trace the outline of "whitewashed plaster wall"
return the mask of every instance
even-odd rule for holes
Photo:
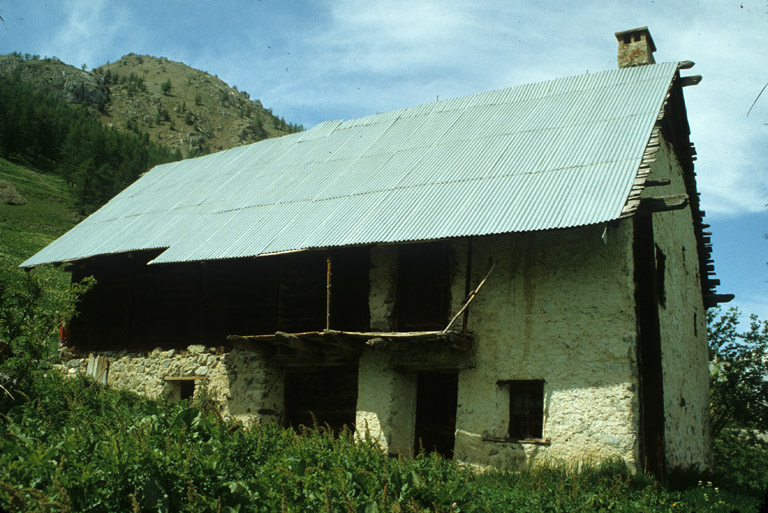
[[[608,245],[601,241],[604,226],[552,232],[479,238],[473,241],[472,287],[476,286],[495,260],[495,269],[470,308],[469,329],[475,337],[473,350],[467,353],[442,355],[432,362],[435,369],[459,368],[459,380],[455,458],[472,463],[504,465],[527,456],[585,459],[618,456],[632,463],[637,460],[637,386],[631,222],[624,222],[608,230]],[[428,367],[428,359],[411,354],[386,357],[371,350],[361,358],[359,379],[357,429],[366,429],[390,452],[408,452],[413,445],[413,420],[415,409],[415,378],[402,367]],[[545,379],[545,437],[552,445],[529,445],[486,441],[482,438],[504,438],[509,423],[509,394],[497,381],[512,379]],[[395,272],[396,248],[385,246],[372,249],[371,292],[372,326],[386,327],[391,314],[393,287]],[[451,288],[451,312],[457,312],[465,295],[466,240],[453,243],[455,271]]]
[[[523,457],[542,457],[581,460],[621,457],[631,464],[638,460],[637,430],[638,422],[636,346],[631,222],[624,221],[607,231],[607,245],[601,241],[604,226],[486,238],[475,241],[472,261],[497,260],[496,268],[473,304],[469,316],[469,328],[475,335],[476,367],[460,373],[455,455],[459,459],[479,463],[506,464]],[[509,395],[506,387],[497,385],[497,380],[524,380],[545,379],[544,392],[545,396],[543,437],[550,445],[486,442],[483,438],[504,438],[509,420]],[[482,278],[483,269],[473,266],[473,283]]]

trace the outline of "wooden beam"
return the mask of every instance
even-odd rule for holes
[[[469,297],[471,290],[472,259],[473,240],[470,236],[467,243],[466,267],[465,272],[465,297]],[[469,311],[465,309],[462,321],[462,335],[466,336],[468,328],[468,317]]]
[[[670,184],[671,183],[671,179],[662,179],[654,180],[648,179],[650,180],[646,180],[644,185],[647,187],[665,186]]]
[[[330,332],[335,333],[341,337],[345,337],[363,339],[369,339],[379,337],[393,339],[404,339],[423,340],[445,338],[446,334],[442,331],[426,331],[404,332],[362,332],[329,330]]]
[[[652,212],[659,212],[683,209],[688,205],[688,196],[685,194],[667,195],[666,196],[642,198],[640,204],[640,208]]]
[[[705,294],[704,297],[704,307],[709,308],[715,307],[721,303],[725,303],[729,302],[735,298],[734,294]]]
[[[700,83],[702,79],[702,75],[694,75],[690,76],[681,77],[680,82],[682,87],[694,86]]]
[[[448,333],[448,331],[457,318],[467,309],[469,305],[474,299],[481,289],[490,275],[493,271],[495,267],[495,260],[488,272],[482,280],[478,285],[469,295],[465,300],[463,305],[441,333],[444,334]]]
[[[329,250],[326,257],[327,270],[326,273],[326,322],[325,329],[330,331],[331,305],[331,290],[332,268],[332,263],[330,250]]]
[[[231,341],[237,340],[256,341],[269,341],[275,339],[277,335],[275,334],[262,334],[258,335],[230,335],[226,338]],[[308,332],[300,332],[290,333],[289,335],[301,338],[301,337],[310,336],[314,335],[320,337],[323,333],[323,331],[310,331]]]
[[[410,347],[409,342],[434,342],[445,343],[447,347],[464,351],[471,349],[471,341],[470,337],[451,331],[381,332],[361,332],[325,330],[309,332],[289,333],[279,331],[274,334],[250,335],[230,335],[226,338],[234,347],[258,351],[270,356],[274,354],[276,349],[286,348],[307,354],[321,353],[328,349],[340,349],[348,353],[360,351],[364,345],[375,348],[406,349]]]
[[[321,348],[317,345],[307,341],[293,334],[277,331],[275,334],[275,341],[282,346],[298,352],[312,355],[321,353]]]

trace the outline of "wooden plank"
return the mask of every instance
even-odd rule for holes
[[[326,259],[326,322],[325,329],[330,330],[331,306],[331,293],[332,271],[332,267],[331,254],[329,250]]]
[[[704,307],[709,308],[715,307],[721,303],[725,303],[729,302],[735,298],[734,294],[704,294]]]
[[[659,179],[657,180],[646,180],[645,182],[645,186],[648,187],[665,186],[670,184],[671,183],[670,179]]]
[[[279,331],[275,333],[275,341],[282,346],[298,352],[312,355],[313,354],[320,354],[321,350],[319,346],[292,334]]]
[[[700,83],[702,79],[702,75],[694,75],[690,76],[680,77],[680,83],[682,87],[694,86]]]
[[[653,212],[659,212],[683,209],[688,205],[688,196],[685,194],[667,195],[666,196],[642,198],[640,208]]]

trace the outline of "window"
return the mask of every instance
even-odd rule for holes
[[[202,376],[189,376],[187,377],[165,377],[164,381],[170,385],[169,394],[169,399],[173,401],[189,400],[193,398],[194,394],[196,381],[207,379]]]
[[[506,380],[498,383],[506,386],[509,391],[509,427],[507,436],[511,440],[534,440],[541,439],[543,435],[544,380]]]

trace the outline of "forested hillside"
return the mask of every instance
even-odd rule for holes
[[[157,164],[182,159],[181,152],[151,141],[147,134],[121,132],[113,128],[106,128],[90,114],[86,105],[72,106],[58,100],[53,96],[38,92],[26,82],[0,77],[0,156],[15,162],[27,164],[36,169],[61,177],[69,187],[73,200],[73,206],[82,214],[90,213],[132,182],[141,174]]]
[[[252,100],[247,92],[229,86],[217,77],[169,59],[130,54],[117,61],[97,68],[94,73],[103,79],[109,90],[109,99],[100,113],[100,120],[106,125],[149,134],[151,139],[173,148],[180,148],[186,157],[221,150],[302,130],[302,126],[293,124],[274,114],[257,99]]]
[[[183,157],[196,156],[302,130],[302,126],[288,122],[236,87],[231,87],[217,77],[166,58],[129,54],[115,62],[106,64],[91,71],[66,64],[55,58],[42,58],[36,55],[14,53],[0,56],[0,76],[28,84],[35,90],[52,96],[65,103],[82,106],[105,126],[123,132],[149,136],[149,140],[180,151]]]

